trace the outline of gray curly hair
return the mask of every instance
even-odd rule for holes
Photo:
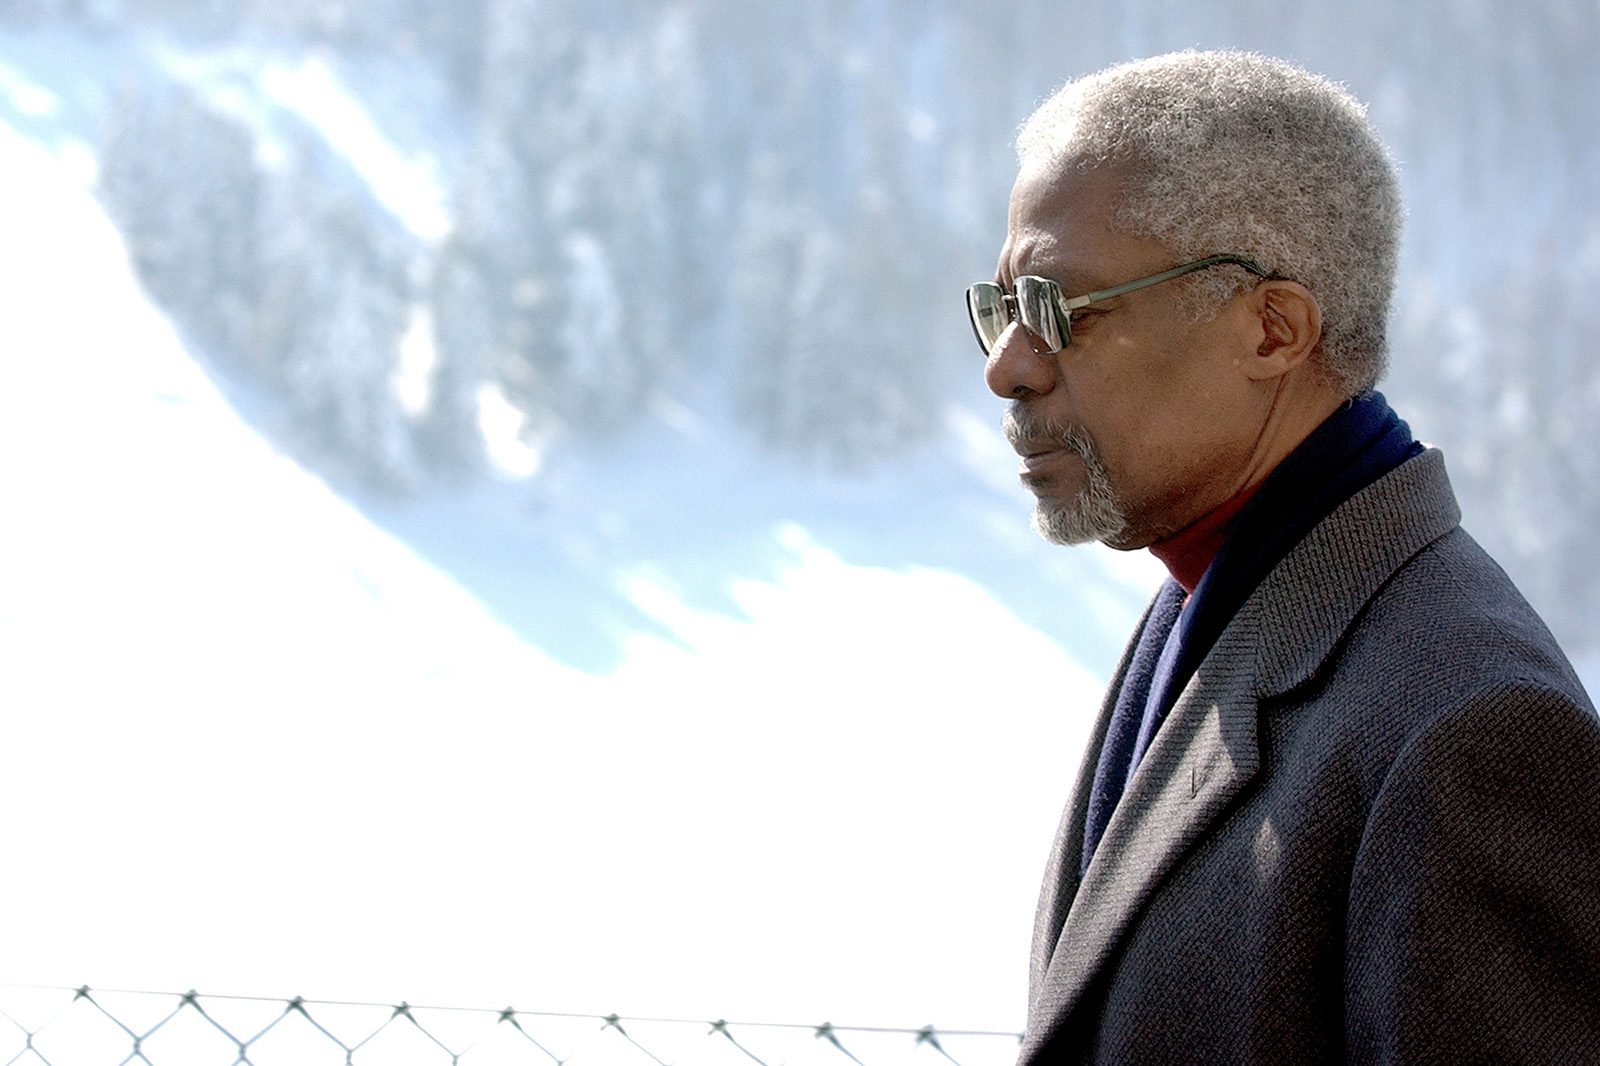
[[[1379,380],[1387,362],[1386,328],[1403,214],[1395,168],[1360,104],[1342,87],[1288,63],[1252,53],[1190,51],[1120,65],[1063,86],[1024,122],[1016,143],[1023,166],[1047,164],[1113,168],[1119,176],[1120,202],[1111,225],[1123,232],[1160,241],[1185,261],[1223,252],[1249,256],[1273,274],[1300,282],[1314,294],[1323,312],[1323,335],[1315,357],[1324,373],[1353,396]],[[1236,267],[1194,274],[1188,296],[1201,317],[1255,281]]]

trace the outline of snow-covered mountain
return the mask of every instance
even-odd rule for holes
[[[494,618],[462,585],[352,507],[243,423],[134,282],[120,237],[77,180],[86,161],[65,142],[56,153],[0,126],[4,382],[0,395],[0,486],[9,514],[0,555],[0,701],[8,711],[3,795],[13,864],[0,931],[7,980],[473,1001],[759,1017],[957,1018],[1016,1026],[1033,877],[1087,722],[1057,704],[1093,705],[1098,680],[969,580],[943,571],[849,565],[795,522],[772,532],[768,579],[728,577],[719,610],[696,606],[664,571],[641,563],[610,575],[615,594],[653,624],[621,639],[620,662],[602,679],[556,661]],[[995,685],[999,664],[1026,662],[1036,680]]]
[[[988,271],[1002,234],[1013,125],[1060,79],[1125,55],[1199,43],[1263,47],[1344,79],[1371,107],[1401,166],[1410,212],[1389,395],[1423,437],[1446,448],[1472,531],[1507,565],[1575,654],[1600,650],[1600,579],[1584,562],[1600,544],[1600,386],[1590,341],[1600,282],[1600,123],[1587,103],[1600,91],[1600,14],[1556,0],[1506,11],[1439,0],[1310,7],[1291,19],[1249,19],[1237,3],[1017,4],[998,14],[921,0],[758,8],[712,0],[457,0],[450,4],[299,5],[240,0],[108,0],[89,7],[35,0],[10,14],[4,45],[13,92],[0,111],[31,137],[81,140],[96,163],[96,189],[130,246],[139,279],[239,410],[289,454],[461,581],[507,623],[569,663],[601,672],[616,664],[625,635],[650,622],[613,588],[617,568],[650,562],[713,606],[724,574],[771,575],[772,530],[784,521],[831,528],[827,541],[854,562],[956,568],[1103,671],[1121,645],[1116,617],[1061,604],[1123,595],[1100,579],[1104,560],[1046,550],[1020,532],[1019,492],[989,441],[997,404],[982,391],[958,293]]]

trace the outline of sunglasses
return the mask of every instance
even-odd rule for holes
[[[1011,321],[1017,321],[1044,345],[1039,354],[1057,353],[1071,343],[1071,313],[1077,309],[1217,265],[1235,264],[1262,278],[1275,277],[1252,260],[1239,255],[1219,254],[1105,289],[1066,299],[1058,284],[1046,278],[1031,275],[1016,278],[1012,293],[993,282],[980,282],[969,287],[966,295],[970,321],[979,344],[986,356],[991,353]]]

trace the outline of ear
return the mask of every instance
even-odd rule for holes
[[[1246,375],[1255,381],[1280,378],[1304,366],[1320,344],[1322,329],[1320,305],[1305,286],[1289,280],[1264,280],[1245,296],[1250,313],[1261,330],[1260,341],[1254,356],[1245,361]]]

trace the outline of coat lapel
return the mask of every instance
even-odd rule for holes
[[[1259,765],[1255,714],[1254,655],[1242,661],[1219,656],[1224,668],[1199,671],[1184,690],[1136,770],[1074,895],[1030,1009],[1023,1059],[1049,1039],[1105,963],[1157,884],[1251,780]],[[1232,626],[1223,638],[1244,636]],[[1076,819],[1081,841],[1082,813]]]
[[[1101,710],[1082,757],[1073,791],[1062,817],[1046,869],[1036,914],[1030,963],[1029,1004],[1038,1004],[1047,972],[1070,907],[1078,890],[1080,860],[1087,810],[1100,749],[1104,741],[1117,698],[1154,605],[1152,599],[1128,643],[1102,703]]]
[[[1329,657],[1370,596],[1406,559],[1456,526],[1460,516],[1438,452],[1430,449],[1342,504],[1277,566],[1230,622],[1180,696],[1130,780],[1090,865],[1079,884],[1077,862],[1094,763],[1128,659],[1126,654],[1100,718],[1052,855],[1036,926],[1028,1024],[1019,1062],[1027,1062],[1058,1033],[1160,883],[1250,783],[1260,767],[1257,728],[1260,701],[1309,680]]]

